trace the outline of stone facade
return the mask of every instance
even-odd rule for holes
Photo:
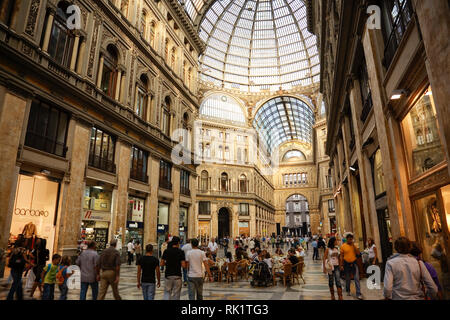
[[[449,249],[448,200],[449,178],[447,173],[449,167],[448,144],[448,73],[442,72],[448,65],[448,47],[449,5],[447,0],[432,1],[406,1],[400,8],[397,1],[311,1],[309,11],[309,28],[318,36],[322,67],[321,78],[321,91],[324,95],[327,106],[328,137],[326,151],[331,160],[331,168],[334,178],[334,193],[336,200],[336,215],[340,234],[351,230],[355,235],[360,247],[364,247],[368,238],[373,238],[378,248],[379,261],[384,262],[393,252],[393,242],[400,236],[406,236],[423,246],[425,260],[430,261],[437,269],[448,294],[449,276],[442,263],[432,257],[431,252],[439,243],[447,253]],[[375,14],[370,18],[369,4],[379,6],[381,17]],[[371,22],[379,18],[381,29],[373,28]],[[434,211],[434,218],[429,217]]]

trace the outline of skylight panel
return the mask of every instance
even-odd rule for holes
[[[278,9],[274,10],[274,18],[276,19],[289,15],[290,13],[288,8],[284,6],[285,7],[281,7]]]
[[[316,44],[316,37],[307,31],[306,7],[303,0],[223,0],[216,1],[206,14],[206,18],[202,21],[200,37],[207,43],[207,49],[204,54],[212,59],[201,58],[200,63],[205,65],[200,71],[204,74],[209,67],[217,71],[209,71],[209,80],[222,86],[250,92],[275,91],[281,89],[288,90],[295,86],[316,82],[313,78],[320,73],[320,64]],[[202,2],[206,0],[194,0]],[[199,11],[203,8],[201,4]]]

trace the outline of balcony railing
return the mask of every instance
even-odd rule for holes
[[[148,175],[144,172],[132,169],[130,173],[130,177],[131,179],[146,183],[148,183],[149,177],[148,179]]]
[[[66,157],[67,148],[64,143],[61,143],[47,137],[39,135],[33,133],[28,131],[26,135],[25,145],[30,147],[62,157]]]
[[[183,195],[187,196],[191,196],[191,194],[190,189],[182,186],[180,188],[180,193]]]
[[[383,63],[387,70],[391,64],[396,53],[400,43],[413,16],[413,9],[410,0],[406,0],[403,6],[400,10],[397,17],[387,43],[386,46]]]
[[[171,192],[172,188],[172,183],[170,181],[162,179],[160,179],[159,183],[159,187],[162,188],[167,189],[165,190],[170,190]]]
[[[369,114],[373,107],[373,103],[371,93],[370,91],[369,94],[366,99],[364,103],[361,115],[361,118],[360,118],[363,123],[365,123],[369,115]]]
[[[116,166],[113,161],[103,158],[93,154],[89,154],[89,166],[106,171],[113,173],[116,173]]]

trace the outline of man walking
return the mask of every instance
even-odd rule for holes
[[[340,270],[345,273],[346,287],[347,296],[351,296],[350,289],[351,275],[353,273],[356,290],[357,299],[362,300],[363,298],[361,294],[359,278],[359,269],[357,263],[357,258],[360,253],[358,248],[354,244],[353,240],[353,236],[350,232],[346,237],[346,242],[341,246],[340,253]]]
[[[128,262],[128,265],[131,265],[133,261],[134,249],[134,245],[132,239],[130,239],[127,245]]]
[[[99,258],[98,254],[96,250],[96,244],[94,241],[90,241],[86,250],[83,251],[79,256],[76,261],[76,265],[80,266],[81,280],[80,300],[86,300],[87,290],[90,285],[92,292],[92,300],[97,300],[98,292],[98,280],[97,276],[98,272],[98,264]]]
[[[315,238],[314,238],[312,242],[313,252],[313,260],[319,260],[318,242]]]
[[[185,255],[185,257],[187,257],[187,253],[191,250],[192,250],[191,240],[189,239],[185,245],[181,248],[183,251]],[[185,268],[183,268],[183,280],[184,286],[187,286],[188,284],[188,270]]]
[[[142,287],[142,289],[144,300],[154,300],[156,288],[155,287],[156,283],[155,274],[156,271],[157,287],[160,288],[160,275],[159,260],[153,256],[153,245],[149,244],[146,247],[146,252],[144,256],[140,258],[137,262],[138,267],[137,274],[137,285],[138,289]]]
[[[208,245],[208,247],[210,250],[214,261],[216,261],[216,259],[218,247],[217,243],[216,243],[214,238],[212,238]]]
[[[99,264],[98,273],[97,277],[100,278],[100,289],[99,300],[104,300],[108,288],[110,284],[113,290],[114,300],[122,300],[119,294],[118,287],[120,276],[120,264],[121,266],[120,254],[118,250],[116,250],[117,240],[111,240],[109,248],[103,251],[99,259]]]
[[[166,266],[165,277],[165,283],[164,300],[180,300],[180,296],[182,284],[181,273],[181,267],[186,268],[185,258],[185,254],[179,247],[180,238],[175,236],[174,236],[169,244],[167,249],[164,252],[161,261],[161,266]]]
[[[186,265],[189,270],[188,275],[188,288],[189,300],[203,300],[203,276],[202,263],[209,276],[211,283],[213,279],[210,270],[207,257],[205,253],[197,248],[199,243],[197,239],[191,239],[192,246],[192,250],[187,253],[186,260],[187,264]]]

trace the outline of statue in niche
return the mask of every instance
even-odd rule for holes
[[[441,233],[442,231],[442,224],[441,222],[439,210],[437,206],[437,200],[438,199],[434,198],[429,201],[429,202],[427,206],[427,210],[428,220],[430,224],[430,227],[431,233]]]

